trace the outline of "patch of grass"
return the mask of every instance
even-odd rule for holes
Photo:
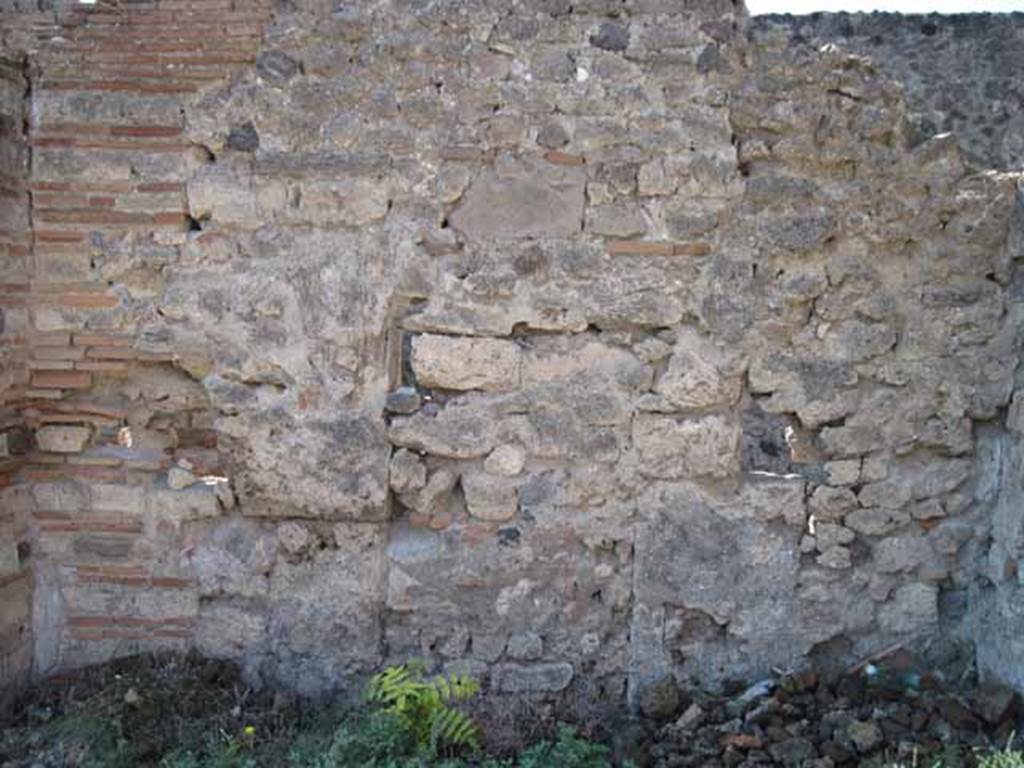
[[[978,761],[978,768],[1024,768],[1024,751],[1013,750],[1011,747],[1013,739],[1011,736],[1010,742],[1003,750],[980,757]]]
[[[341,722],[327,745],[296,745],[289,754],[289,764],[295,768],[341,768],[358,765],[370,768],[415,768],[421,764],[417,757],[418,752],[416,738],[395,715],[378,711],[357,711],[352,713]]]
[[[943,755],[925,760],[913,759],[909,762],[898,762],[886,763],[885,768],[1024,768],[1024,751],[1012,749],[1015,737],[1011,737],[1005,748],[996,751],[968,750],[952,745],[945,750]]]
[[[197,656],[163,655],[127,659],[53,679],[31,690],[13,709],[15,719],[0,731],[0,763],[15,766],[69,766],[73,768],[155,768],[168,758],[188,764],[189,755],[207,760],[203,765],[243,765],[239,757],[245,752],[265,754],[265,765],[283,766],[287,752],[299,733],[331,732],[338,721],[334,710],[298,705],[287,698],[276,700],[271,693],[258,694],[247,688],[235,666]]]
[[[574,728],[562,724],[559,728],[557,740],[553,742],[543,742],[527,750],[519,757],[516,768],[605,768],[611,766],[610,751],[606,746],[594,743],[580,737]]]

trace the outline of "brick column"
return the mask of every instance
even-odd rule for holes
[[[196,603],[192,580],[179,563],[181,515],[169,520],[160,500],[167,470],[185,455],[198,464],[215,464],[216,441],[200,403],[179,404],[181,412],[155,418],[166,439],[133,443],[129,435],[138,411],[138,393],[157,367],[176,375],[171,350],[142,332],[138,298],[153,289],[163,267],[175,263],[190,231],[183,184],[202,151],[183,139],[182,106],[201,89],[253,64],[269,12],[263,0],[157,0],[85,6],[61,2],[45,13],[34,3],[0,3],[0,28],[30,51],[32,117],[6,94],[29,89],[21,69],[5,63],[0,71],[5,96],[0,124],[4,165],[0,170],[4,194],[21,202],[0,217],[0,256],[4,256],[0,302],[6,319],[0,395],[5,406],[3,426],[21,435],[22,455],[0,466],[0,483],[17,485],[0,515],[0,525],[35,535],[17,550],[31,561],[17,564],[15,536],[5,534],[0,564],[0,585],[19,596],[21,613],[0,593],[0,689],[8,676],[8,623],[35,626],[34,663],[40,673],[158,647],[184,647],[191,641]],[[197,490],[190,504],[203,515],[217,508],[212,489]],[[33,617],[29,616],[28,575],[36,586]],[[16,671],[22,675],[34,657],[25,649]],[[21,634],[26,649],[32,645],[27,628]]]

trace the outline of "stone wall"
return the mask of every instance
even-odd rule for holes
[[[965,164],[976,169],[1020,170],[1024,165],[1024,98],[1017,75],[1024,55],[1024,14],[911,15],[838,13],[803,16],[770,15],[753,18],[749,33],[753,41],[777,41],[784,36],[788,45],[814,50],[830,44],[865,57],[880,71],[901,85],[908,106],[905,139],[910,147],[939,132],[949,132],[963,153]],[[959,632],[970,639],[977,649],[977,670],[981,677],[1003,679],[1020,688],[1024,683],[1020,670],[1022,661],[1019,562],[1024,552],[1021,530],[1021,454],[1019,406],[976,428],[979,479],[973,502],[983,523],[976,533],[977,576],[965,591],[955,590],[947,595],[950,616],[958,616]],[[1020,253],[1022,231],[1018,222],[1010,236],[1010,251]],[[1020,222],[1023,202],[1018,192],[1015,221]]]
[[[560,695],[617,709],[666,674],[711,686],[808,661],[844,662],[902,641],[944,656],[971,643],[993,514],[989,431],[1003,442],[1020,349],[1019,257],[1024,257],[1017,175],[973,172],[952,138],[914,135],[900,89],[860,57],[790,45],[785,32],[746,37],[746,15],[730,2],[491,0],[463,4],[378,0],[350,4],[308,0],[271,6],[231,0],[165,0],[37,15],[25,42],[33,57],[31,182],[35,243],[26,352],[33,378],[14,394],[35,441],[18,478],[32,506],[36,670],[42,673],[150,648],[189,648],[242,661],[251,676],[318,693],[383,664],[417,656],[479,675],[495,694]]]
[[[1021,170],[1024,166],[1024,87],[1018,74],[1024,67],[1024,13],[1003,14],[905,15],[890,13],[820,13],[803,16],[767,15],[754,18],[751,30],[753,37],[785,30],[792,44],[816,46],[834,44],[853,53],[869,57],[879,70],[903,85],[912,129],[907,134],[912,143],[943,131],[956,134],[968,162],[977,169]]]

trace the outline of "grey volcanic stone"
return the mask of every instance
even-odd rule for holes
[[[421,406],[422,399],[418,391],[412,387],[401,387],[388,393],[385,403],[385,409],[391,413],[408,415],[416,412]]]
[[[567,688],[574,676],[573,666],[568,663],[538,663],[529,665],[515,664],[502,664],[495,667],[492,679],[496,690],[505,693],[533,693],[558,692]]]
[[[537,143],[541,146],[550,149],[560,149],[565,146],[570,142],[570,136],[564,127],[560,123],[552,122],[547,124],[538,132],[537,139]]]
[[[1024,167],[1024,85],[1006,74],[1024,64],[1019,38],[1024,26],[1022,14],[946,14],[850,13],[843,12],[800,16],[778,15],[754,16],[749,33],[755,41],[781,30],[791,38],[792,44],[818,48],[828,43],[869,58],[873,66],[906,86],[910,138],[918,143],[940,132],[950,131],[971,164],[982,169],[1018,170]]]
[[[618,22],[606,21],[601,24],[597,30],[589,38],[591,44],[602,49],[612,51],[623,51],[628,47],[630,39],[629,27]]]
[[[251,121],[244,124],[232,128],[229,132],[226,143],[228,148],[244,152],[255,152],[259,147],[259,136],[253,123]]]
[[[301,66],[298,61],[282,51],[276,50],[269,50],[261,53],[257,59],[256,68],[259,75],[270,84],[279,86],[285,84],[300,72]]]
[[[674,677],[669,674],[644,687],[640,694],[640,709],[644,716],[657,720],[667,720],[675,716],[680,706],[681,698],[678,685]]]

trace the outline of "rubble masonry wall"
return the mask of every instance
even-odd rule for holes
[[[619,708],[666,674],[712,687],[813,661],[839,664],[903,641],[948,662],[971,655],[1001,596],[1016,588],[1021,519],[1007,482],[992,480],[1017,455],[1024,212],[1016,174],[977,165],[977,144],[923,132],[913,95],[869,61],[838,48],[793,43],[785,25],[751,30],[743,8],[714,0],[522,0],[518,2],[157,0],[81,9],[8,8],[0,27],[6,47],[26,51],[31,63],[31,259],[5,258],[7,408],[32,435],[0,500],[26,514],[37,674],[157,648],[192,649],[240,661],[252,677],[319,694],[379,665],[416,657],[478,675],[495,695],[556,697]],[[986,670],[1008,674],[981,644]],[[1020,618],[997,614],[1010,635]]]

